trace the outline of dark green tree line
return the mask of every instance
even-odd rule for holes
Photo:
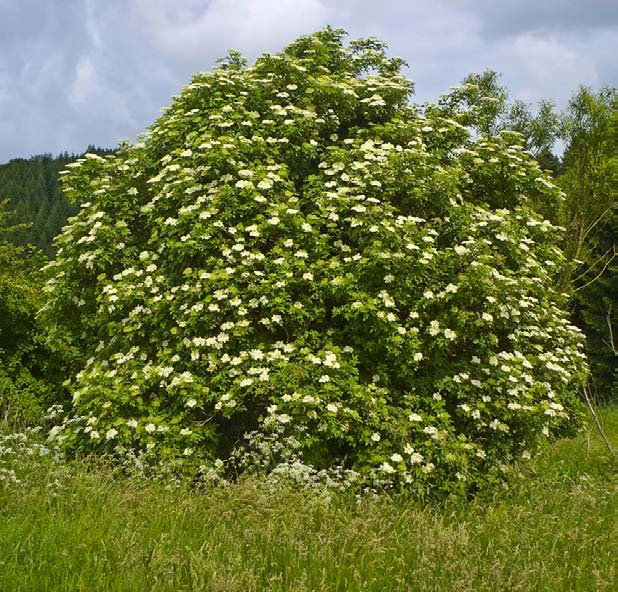
[[[618,393],[618,118],[618,96],[615,89],[605,87],[596,92],[582,86],[572,99],[563,121],[562,136],[567,144],[563,159],[563,173],[557,180],[566,193],[565,222],[568,230],[566,252],[573,262],[567,285],[574,290],[574,318],[588,337],[588,353],[593,373],[593,389],[601,399],[615,398]]]
[[[0,166],[0,200],[6,200],[11,214],[7,222],[13,225],[20,225],[19,229],[10,233],[5,233],[2,237],[20,246],[34,245],[48,256],[53,256],[52,241],[66,222],[67,218],[76,212],[77,206],[70,204],[64,195],[59,180],[59,173],[71,162],[79,156],[65,152],[55,157],[49,154],[36,155],[28,159],[15,159],[6,164]],[[103,155],[114,151],[89,146],[86,151]]]

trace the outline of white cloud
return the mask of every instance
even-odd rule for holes
[[[160,0],[136,0],[134,5],[135,15],[147,28],[151,34],[155,46],[165,54],[183,58],[212,54],[214,50],[219,56],[231,47],[252,55],[276,47],[303,34],[319,29],[328,24],[328,19],[332,14],[326,3],[318,0],[212,0],[208,2],[184,2],[184,9],[176,4]]]
[[[96,7],[95,0],[86,0],[85,7],[85,28],[94,47],[98,50],[102,49],[103,45],[101,37],[99,32],[96,13]]]
[[[531,34],[523,34],[514,38],[501,41],[496,46],[496,63],[509,64],[509,76],[517,79],[517,86],[511,89],[513,97],[529,102],[535,102],[544,97],[564,102],[577,84],[594,85],[600,83],[594,60],[584,52],[577,51],[572,40],[554,35],[546,36]]]
[[[98,85],[96,69],[90,58],[81,58],[76,65],[75,70],[75,77],[72,84],[69,96],[70,102],[76,105],[84,104],[93,98],[97,91]]]

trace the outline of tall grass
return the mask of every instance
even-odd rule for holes
[[[426,506],[399,496],[363,497],[341,494],[328,498],[311,492],[282,489],[274,491],[255,479],[212,491],[168,490],[156,483],[114,477],[109,469],[91,461],[72,465],[35,465],[22,484],[0,485],[0,591],[28,591],[238,591],[267,590],[306,591],[407,590],[484,591],[616,590],[616,466],[592,428],[578,439],[557,442],[527,466],[515,471],[507,486],[482,495],[471,501],[455,500]],[[618,409],[604,412],[606,430],[615,445],[618,438]]]

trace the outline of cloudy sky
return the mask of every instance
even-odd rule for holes
[[[405,58],[410,65],[407,74],[416,81],[417,101],[434,99],[469,73],[490,68],[501,72],[512,97],[531,102],[551,97],[562,107],[579,84],[618,86],[618,0],[14,0],[0,0],[0,162],[46,152],[83,151],[89,143],[110,148],[144,130],[195,72],[207,70],[232,47],[252,59],[264,52],[278,51],[291,40],[330,25],[344,28],[353,37],[377,36],[388,43],[391,53]]]

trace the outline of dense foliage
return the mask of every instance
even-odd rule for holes
[[[588,261],[577,281],[577,301],[575,309],[575,319],[585,332],[587,339],[586,352],[590,362],[593,379],[593,391],[599,401],[618,400],[618,247],[617,243],[618,231],[618,208],[614,207],[595,234],[595,239],[588,257]]]
[[[39,422],[46,406],[60,399],[60,385],[61,379],[59,374],[60,356],[50,351],[44,340],[42,327],[36,317],[37,310],[43,305],[43,282],[39,269],[46,261],[40,252],[16,246],[8,242],[0,242],[0,419],[20,424]],[[0,210],[0,229],[9,234],[11,229],[5,224],[8,214],[5,210]]]
[[[557,228],[533,211],[529,203],[558,204],[563,196],[524,149],[517,133],[474,139],[447,101],[421,109],[409,106],[412,84],[400,74],[401,60],[387,58],[379,41],[362,39],[344,47],[342,32],[329,29],[292,43],[282,54],[261,56],[250,68],[234,53],[211,73],[198,74],[139,142],[105,158],[90,154],[70,166],[63,189],[82,208],[57,240],[58,256],[48,267],[46,317],[59,340],[83,352],[83,365],[73,382],[73,409],[52,434],[71,448],[121,454],[177,466],[272,470],[350,469],[365,479],[405,485],[414,490],[455,489],[478,482],[513,458],[529,455],[542,436],[565,432],[578,423],[577,389],[587,375],[580,333],[570,325],[551,283],[563,264]]]
[[[536,107],[519,101],[509,102],[507,89],[499,83],[499,74],[490,70],[479,74],[471,74],[442,101],[457,112],[460,119],[479,134],[491,135],[504,128],[522,133],[526,147],[544,169],[550,170],[565,193],[565,199],[557,209],[554,204],[534,203],[534,207],[552,221],[567,228],[560,243],[568,262],[563,271],[560,284],[563,291],[570,293],[571,319],[584,331],[587,343],[586,352],[591,362],[593,392],[600,401],[607,401],[615,397],[618,372],[615,335],[618,331],[618,279],[615,272],[618,261],[618,231],[616,224],[618,204],[618,96],[614,88],[602,87],[596,91],[583,86],[573,95],[566,110],[558,114],[550,101],[541,101]],[[553,152],[557,138],[564,142],[565,150],[561,160]]]

